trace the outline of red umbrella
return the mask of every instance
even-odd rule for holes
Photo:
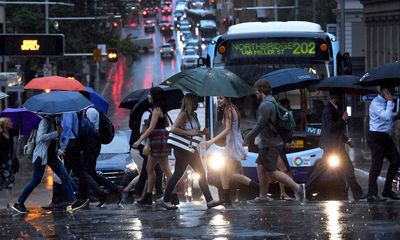
[[[86,91],[86,88],[80,82],[76,80],[58,76],[47,76],[49,77],[44,77],[36,78],[32,79],[29,83],[25,85],[24,89],[36,89],[47,90],[45,89],[54,90],[75,91]]]

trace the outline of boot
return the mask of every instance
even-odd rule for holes
[[[178,205],[180,204],[178,195],[176,194],[178,193],[172,193],[170,197],[171,203],[174,205]]]
[[[152,193],[145,193],[145,194],[142,199],[138,200],[137,203],[141,205],[150,205],[151,207],[152,203]]]
[[[223,189],[223,194],[224,198],[223,201],[224,205],[231,206],[229,205],[233,205],[232,204],[230,196],[230,189]]]

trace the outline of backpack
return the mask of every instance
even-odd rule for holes
[[[271,125],[275,127],[276,132],[282,139],[285,143],[291,141],[296,124],[292,113],[281,105],[281,104],[275,101],[269,101],[274,104],[276,112],[276,121],[274,125],[271,121]]]
[[[114,127],[112,123],[108,117],[102,112],[96,109],[99,113],[99,134],[100,142],[103,144],[108,144],[113,140],[115,131]]]
[[[86,116],[86,114],[82,114],[82,115],[79,120],[79,125],[78,140],[78,144],[83,150],[92,151],[90,150],[95,150],[98,146],[100,141],[99,136],[99,134],[94,125]]]

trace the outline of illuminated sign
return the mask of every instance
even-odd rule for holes
[[[271,38],[267,39],[260,39],[238,40],[228,42],[228,59],[236,59],[258,57],[276,58],[283,57],[306,58],[329,59],[329,56],[326,43],[320,39],[303,39],[293,38],[295,39],[287,38]]]
[[[60,34],[0,34],[0,55],[5,56],[60,56],[64,55],[64,35]]]

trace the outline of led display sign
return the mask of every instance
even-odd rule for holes
[[[322,42],[318,39],[302,39],[294,38],[296,39],[284,38],[271,38],[269,39],[260,39],[238,40],[228,42],[228,49],[227,53],[229,54],[228,58],[231,59],[256,58],[260,57],[271,58],[289,57],[298,58],[307,58],[324,59],[329,58],[327,47],[326,43]],[[324,43],[325,45],[321,47]]]
[[[0,55],[5,56],[59,56],[64,54],[64,36],[61,34],[0,34]]]

